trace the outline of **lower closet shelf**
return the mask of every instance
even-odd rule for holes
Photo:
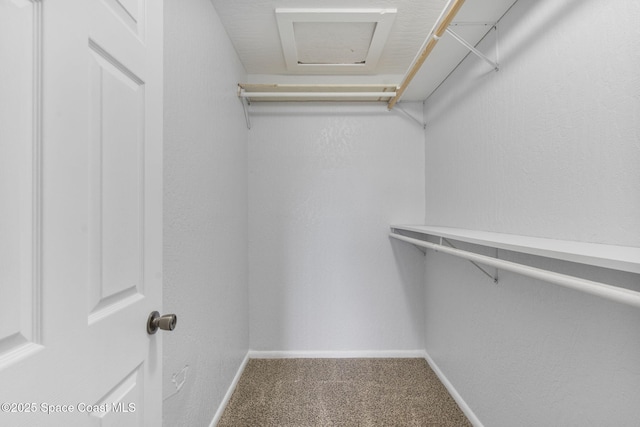
[[[577,290],[624,304],[640,307],[640,292],[550,271],[454,248],[443,244],[443,239],[450,239],[513,251],[627,271],[638,273],[640,257],[629,258],[640,253],[640,249],[607,245],[561,241],[504,234],[425,226],[392,226],[390,237],[413,244],[417,246],[456,256],[468,260],[476,265],[481,264],[513,272],[565,287]],[[424,236],[433,236],[441,238],[439,244],[404,235],[401,231],[407,231]],[[567,251],[570,247],[574,251]]]
[[[506,250],[551,258],[640,274],[640,248],[632,247],[533,237],[501,233],[425,225],[391,225],[391,230],[408,231],[426,236],[434,236]]]

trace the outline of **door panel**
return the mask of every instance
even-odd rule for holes
[[[38,11],[31,2],[21,1],[0,0],[0,64],[12,64],[0,67],[0,150],[0,242],[0,367],[25,356],[38,348],[40,332],[39,315],[39,234],[38,211],[40,207],[38,177],[39,135],[35,135],[39,109],[37,80],[39,76],[34,63],[39,47],[34,41],[34,33],[38,33],[40,28]]]
[[[16,70],[0,69],[1,95],[18,103],[0,111],[0,198],[0,326],[0,403],[16,404],[0,412],[0,425],[23,426],[90,426],[161,426],[161,334],[147,335],[146,321],[150,311],[161,310],[162,249],[162,2],[91,0],[0,0],[0,40],[17,39],[28,20],[28,46],[17,49],[0,41],[0,60],[18,55],[27,61]],[[8,86],[10,72],[16,81]]]
[[[145,6],[145,0],[105,0],[105,4],[111,9],[114,14],[120,18],[124,25],[128,27],[131,31],[142,39],[144,38],[144,20],[139,17],[144,16]]]
[[[144,82],[93,42],[90,46],[92,60],[90,66],[91,93],[90,98],[90,146],[91,202],[89,239],[90,263],[90,323],[105,316],[115,306],[122,306],[136,301],[142,296],[144,247],[144,104]]]
[[[98,427],[119,427],[123,425],[143,425],[143,411],[138,409],[143,408],[144,384],[144,371],[143,366],[139,366],[110,390],[106,394],[101,400],[97,402],[91,407],[99,410],[91,412],[91,425]],[[102,408],[118,408],[118,411],[103,411]]]

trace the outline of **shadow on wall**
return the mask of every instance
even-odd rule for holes
[[[389,244],[391,245],[396,266],[400,277],[400,281],[403,287],[403,294],[410,317],[414,333],[424,337],[426,316],[424,308],[425,292],[425,254],[415,246],[389,237]]]

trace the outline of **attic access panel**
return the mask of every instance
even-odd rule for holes
[[[307,74],[365,74],[374,72],[388,37],[398,9],[300,9],[278,8],[276,14],[285,61],[289,72]]]

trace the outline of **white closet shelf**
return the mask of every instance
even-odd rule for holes
[[[297,102],[324,101],[347,101],[354,102],[359,101],[388,102],[396,95],[397,85],[376,85],[372,84],[366,85],[318,85],[274,84],[257,84],[239,83],[238,88],[238,96],[246,99],[250,102]]]
[[[634,273],[640,273],[640,248],[635,247],[621,246],[544,238],[474,230],[424,225],[391,225],[392,232],[398,234],[397,231],[407,231],[420,234],[424,236],[432,236],[517,252],[557,259],[567,261]]]

